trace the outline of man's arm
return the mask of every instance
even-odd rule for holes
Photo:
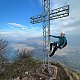
[[[59,47],[63,48],[67,42],[66,37],[64,37],[64,43]]]
[[[48,35],[55,38],[60,38],[60,36]]]

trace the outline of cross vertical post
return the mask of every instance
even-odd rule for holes
[[[49,48],[50,40],[50,36],[49,38],[50,32],[50,0],[43,0],[43,49],[44,53],[43,51],[44,55],[43,63],[44,67],[47,62],[48,64],[48,71],[49,69],[49,59],[48,61],[49,54],[47,52],[48,50],[47,49]],[[46,53],[47,53],[47,54],[46,55]]]
[[[44,67],[46,64],[49,72],[49,68],[50,66],[49,63],[50,65],[49,60],[49,53],[48,49],[49,51],[50,39],[49,35],[50,33],[50,20],[58,19],[61,18],[69,16],[69,5],[64,6],[53,10],[50,10],[50,0],[43,0],[43,9],[42,14],[35,16],[31,17],[30,20],[31,23],[34,24],[38,23],[43,22],[43,50],[44,56],[43,63]]]

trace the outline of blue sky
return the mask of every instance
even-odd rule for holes
[[[4,37],[15,40],[24,40],[28,38],[37,37],[43,36],[42,35],[42,24],[33,24],[35,25],[30,24],[30,17],[33,16],[37,15],[42,13],[42,0],[0,0],[0,31],[3,35]],[[73,41],[77,41],[77,39],[80,35],[80,9],[79,9],[80,7],[79,2],[80,4],[80,0],[74,1],[76,0],[50,0],[51,2],[51,9],[57,8],[65,5],[68,4],[70,5],[70,16],[65,18],[52,21],[51,22],[51,34],[58,35],[60,34],[60,32],[64,31],[68,37],[69,38],[71,38],[70,42],[75,36],[75,40]],[[80,41],[80,38],[79,39]]]
[[[24,24],[25,25],[30,22],[29,21],[30,16],[35,15],[38,13],[41,13],[41,7],[39,1],[40,0],[0,0],[0,16],[1,20],[0,18],[0,23],[5,24],[3,23],[10,22],[14,22],[15,21],[17,23]],[[29,27],[29,24],[28,25]]]
[[[34,36],[37,36],[36,32],[37,34],[38,30],[41,30],[42,28],[40,24],[36,25],[37,26],[30,24],[30,17],[34,15],[41,14],[42,12],[42,8],[41,4],[39,0],[0,0],[0,28],[2,32],[2,34],[6,34],[6,36],[8,36],[12,34],[11,38],[12,36],[14,37],[15,35],[15,37],[19,36],[17,37],[25,36],[25,34],[28,36],[32,35],[34,32]]]

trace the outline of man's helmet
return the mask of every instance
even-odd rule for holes
[[[65,32],[62,32],[60,33],[65,35]]]

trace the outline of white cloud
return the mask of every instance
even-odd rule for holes
[[[9,26],[12,26],[9,28],[13,28],[13,27],[23,29],[21,30],[26,30],[28,28],[25,26],[20,24],[14,23],[8,23]]]
[[[74,1],[72,0],[50,0],[51,6],[50,5],[51,9],[53,9],[57,8],[70,4],[70,1]]]
[[[37,26],[36,27],[28,26],[28,27],[21,25],[23,24],[12,23],[8,23],[7,27],[10,27],[5,30],[3,28],[2,33],[2,35],[7,38],[20,41],[20,40],[24,40],[28,38],[37,37],[42,36],[42,29],[41,28]],[[19,29],[16,29],[17,28]]]
[[[58,21],[51,22],[51,34],[54,34],[52,33],[56,34],[60,34],[60,32],[64,32],[63,31],[68,34],[69,33],[73,33],[74,31],[75,29],[76,31],[76,27],[75,26],[71,26],[76,22],[69,20],[61,21],[63,20],[59,21],[61,20],[56,20]]]
[[[65,1],[61,0],[51,0],[51,10],[65,5],[65,3],[69,4],[70,6],[70,15],[69,16],[64,18],[51,21],[51,33],[57,34],[61,32],[62,31],[66,32],[68,35],[68,33],[72,33],[72,35],[76,34],[76,33],[80,34],[80,32],[77,31],[80,30],[80,26],[79,28],[80,24],[80,13],[79,15],[80,11],[80,8],[79,10],[80,4],[79,6],[80,0],[75,1],[77,0],[63,0]],[[76,5],[76,6],[75,7],[75,5]]]
[[[7,23],[10,25],[17,27],[27,27],[22,25],[21,24],[13,23]]]

